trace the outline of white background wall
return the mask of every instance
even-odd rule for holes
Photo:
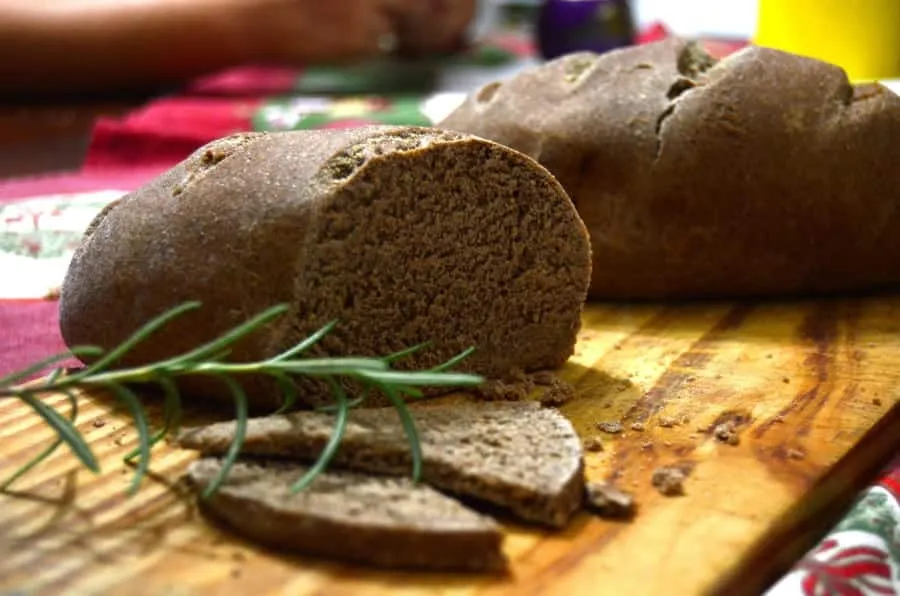
[[[642,27],[660,20],[676,34],[688,36],[697,34],[732,36],[748,38],[754,34],[757,4],[755,0],[631,0],[631,4],[637,24]]]

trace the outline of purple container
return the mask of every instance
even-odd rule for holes
[[[536,40],[539,52],[544,59],[549,60],[565,54],[580,51],[590,51],[599,53],[634,44],[635,34],[631,11],[627,0],[545,0],[539,11],[536,27]]]

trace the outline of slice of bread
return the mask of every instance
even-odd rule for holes
[[[224,484],[208,499],[198,499],[203,511],[244,537],[273,548],[378,567],[452,571],[497,571],[505,569],[507,562],[502,550],[503,533],[495,521],[424,485],[415,485],[405,478],[370,476],[347,472],[329,472],[321,475],[305,490],[293,495],[288,488],[307,469],[295,462],[242,460],[236,463]],[[217,458],[201,458],[190,465],[188,473],[189,482],[201,491],[219,472],[223,462]]]
[[[457,495],[472,497],[507,509],[522,519],[555,527],[564,527],[582,504],[584,485],[583,453],[580,439],[569,421],[554,408],[542,408],[534,402],[492,402],[483,404],[410,407],[419,434],[423,458],[423,481],[435,487]],[[394,408],[354,409],[350,414],[344,437],[332,466],[360,471],[405,476],[410,474],[411,464],[410,447]],[[310,461],[317,457],[333,432],[334,416],[320,412],[298,412],[283,415],[254,418],[249,421],[242,454],[281,456]],[[235,423],[226,422],[181,431],[174,440],[179,446],[212,455],[224,454],[233,440]]]

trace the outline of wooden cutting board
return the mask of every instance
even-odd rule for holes
[[[900,297],[783,304],[711,304],[676,306],[591,305],[587,308],[575,358],[559,373],[576,387],[577,397],[562,407],[584,438],[600,437],[604,449],[586,454],[589,478],[610,479],[635,495],[640,509],[630,522],[613,522],[584,515],[557,535],[510,525],[505,549],[513,563],[509,578],[387,573],[266,552],[229,535],[200,518],[177,480],[194,453],[157,446],[152,466],[154,475],[134,498],[124,495],[132,473],[120,460],[136,443],[128,419],[97,397],[81,396],[79,422],[104,465],[101,476],[78,470],[73,458],[62,450],[16,485],[17,493],[0,495],[0,594],[126,594],[130,595],[255,594],[338,595],[647,594],[754,593],[788,567],[835,518],[861,484],[900,445],[885,427],[897,423],[900,369]],[[51,434],[19,402],[0,402],[0,474],[8,475],[50,440]],[[651,473],[661,465],[690,466],[683,497],[663,497],[651,485]],[[719,440],[714,430],[722,424],[734,427],[737,445]],[[613,435],[597,429],[601,422],[621,422],[624,431]],[[48,400],[66,411],[63,398]]]

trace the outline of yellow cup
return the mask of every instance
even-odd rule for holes
[[[758,18],[755,44],[823,60],[844,67],[851,81],[858,82],[900,78],[900,0],[758,0]]]

